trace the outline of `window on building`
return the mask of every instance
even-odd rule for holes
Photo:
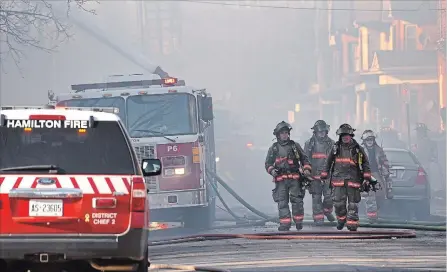
[[[349,46],[349,51],[348,55],[349,63],[348,62],[349,68],[349,73],[354,73],[359,71],[360,69],[360,59],[357,53],[358,45],[354,43],[349,43],[348,48]]]
[[[335,51],[335,52],[333,55],[333,65],[332,76],[333,74],[332,80],[332,84],[336,85],[336,84],[340,83],[340,79],[342,78],[342,74],[343,68],[340,62],[340,53],[339,51]]]
[[[406,25],[405,28],[405,49],[408,50],[417,50],[417,26],[415,25]]]
[[[361,67],[360,59],[359,48],[358,44],[354,43],[350,43],[349,46],[349,72],[352,73],[360,71],[360,65]]]
[[[368,66],[371,66],[371,64],[373,60],[375,52],[379,51],[380,49],[380,32],[379,32],[375,30],[370,30],[368,34]]]
[[[395,25],[393,25],[392,28],[392,50],[395,50],[397,47],[397,29]]]

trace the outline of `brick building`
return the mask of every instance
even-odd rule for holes
[[[411,125],[417,122],[424,122],[434,131],[439,130],[440,118],[439,110],[446,102],[439,84],[443,77],[439,63],[440,59],[436,50],[440,32],[439,13],[436,8],[418,1],[406,2],[394,0],[385,0],[381,1],[353,1],[346,3],[339,1],[332,1],[331,5],[334,9],[323,21],[328,21],[330,33],[328,38],[329,50],[323,52],[319,62],[318,79],[313,97],[319,101],[320,116],[332,123],[350,122],[360,129],[368,127],[378,129],[384,118],[388,119],[395,128],[401,131],[407,131],[406,109],[408,104]],[[311,100],[311,95],[305,99]]]

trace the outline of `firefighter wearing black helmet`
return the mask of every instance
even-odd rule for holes
[[[392,190],[390,185],[392,181],[390,179],[389,163],[383,148],[378,145],[376,141],[376,134],[371,130],[365,130],[362,135],[362,146],[366,152],[373,177],[377,179],[380,185],[381,189],[376,192],[372,191],[362,193],[362,197],[366,199],[366,209],[368,220],[375,222],[378,218],[378,212],[381,206],[384,202],[385,198],[392,198]]]
[[[265,170],[272,176],[275,183],[275,188],[272,192],[273,199],[278,205],[280,225],[278,231],[288,231],[292,225],[292,217],[297,230],[301,230],[304,217],[304,205],[305,189],[302,180],[302,175],[310,176],[311,166],[308,159],[300,145],[290,139],[290,132],[292,128],[288,123],[282,121],[276,127],[273,132],[277,140],[269,149],[265,161]],[[289,204],[289,200],[292,207],[292,213],[290,213]]]
[[[314,180],[311,183],[309,192],[312,194],[312,203],[313,217],[314,221],[317,225],[321,225],[324,221],[325,215],[330,222],[336,221],[333,215],[332,216],[333,204],[331,194],[331,189],[329,185],[330,181],[328,180],[321,180],[320,176],[325,166],[325,162],[335,143],[328,135],[331,127],[323,120],[318,120],[311,129],[313,130],[313,136],[307,140],[304,146],[304,150],[312,166],[312,176]]]
[[[336,132],[340,139],[333,145],[332,150],[329,154],[325,164],[324,170],[321,174],[321,179],[331,179],[331,184],[333,191],[333,201],[336,215],[338,222],[337,229],[342,230],[346,224],[349,231],[356,231],[359,225],[358,208],[358,204],[361,199],[361,188],[368,186],[371,179],[371,173],[369,163],[366,155],[362,147],[353,139],[355,130],[348,124],[342,124]]]

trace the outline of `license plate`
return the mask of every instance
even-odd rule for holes
[[[29,216],[43,217],[48,216],[63,216],[63,200],[50,200],[46,199],[44,200],[30,200],[29,203]]]
[[[178,200],[178,199],[177,195],[169,195],[168,197],[167,195],[166,202],[169,204],[177,204]]]

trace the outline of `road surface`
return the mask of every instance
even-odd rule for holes
[[[296,271],[446,271],[446,237],[445,232],[432,232],[416,231],[417,238],[411,239],[367,240],[317,240],[313,241],[305,240],[245,240],[241,239],[214,241],[193,242],[189,243],[150,247],[150,259],[153,264],[182,264],[204,266],[212,266],[238,272],[255,271],[279,271],[283,272]],[[276,225],[272,224],[266,227],[258,227],[215,230],[211,233],[240,233],[271,232],[276,231]],[[151,232],[151,240],[197,234],[197,231],[189,231],[179,228],[156,233]],[[430,221],[445,221],[445,199],[432,201],[432,217]],[[239,215],[253,215],[244,208],[235,208],[234,211]],[[276,207],[271,206],[270,211],[266,205],[262,210],[268,213],[274,214]],[[231,218],[227,213],[218,210],[217,216]],[[318,228],[307,226],[304,230],[318,230]],[[335,228],[325,227],[319,229],[327,231]],[[306,217],[311,218],[310,212],[307,208]],[[159,269],[152,269],[149,271],[170,271]],[[311,207],[310,202],[306,207]]]
[[[181,244],[158,246],[150,246],[150,259],[153,264],[180,264],[217,267],[239,272],[246,271],[280,271],[284,272],[291,271],[392,271],[432,271],[446,271],[446,249],[445,232],[426,232],[418,231],[416,239],[364,240],[278,240],[247,240],[243,239],[212,241],[193,242]],[[238,233],[271,232],[276,230],[273,226],[263,228],[256,228],[224,230],[213,232],[224,233]],[[169,271],[161,269],[150,269],[150,271]],[[307,227],[303,230],[310,230],[311,227]],[[329,228],[320,228],[326,230]]]

